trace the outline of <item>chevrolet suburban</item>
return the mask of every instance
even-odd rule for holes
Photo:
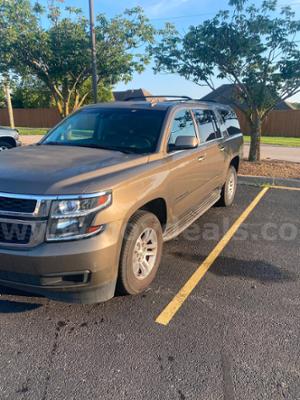
[[[117,292],[125,294],[137,294],[149,287],[159,268],[164,242],[176,237],[216,203],[229,207],[233,203],[237,186],[237,174],[242,152],[243,137],[234,111],[227,106],[184,98],[162,98],[157,97],[86,106],[65,119],[53,129],[37,144],[1,153],[0,162],[0,284],[66,302],[93,303],[109,300]]]

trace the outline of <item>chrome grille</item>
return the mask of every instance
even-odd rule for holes
[[[3,212],[16,213],[23,213],[30,214],[34,212],[37,204],[37,200],[33,199],[26,199],[0,196],[0,212],[5,213]]]
[[[31,238],[32,228],[31,223],[30,225],[18,223],[10,222],[11,223],[5,222],[0,222],[0,242],[6,244],[14,244],[25,245],[29,243]]]
[[[0,246],[7,248],[8,247],[23,248],[36,246],[44,241],[46,232],[47,220],[43,220],[33,219],[29,220],[27,219],[16,219],[4,217],[5,218],[0,217]]]

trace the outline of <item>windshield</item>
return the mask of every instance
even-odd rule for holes
[[[103,109],[84,109],[72,115],[64,121],[47,136],[45,140],[40,143],[43,145],[65,145],[89,147],[101,148],[131,153],[150,153],[155,151],[157,146],[165,113],[165,111],[159,110],[127,109],[115,108]]]

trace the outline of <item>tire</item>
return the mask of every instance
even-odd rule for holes
[[[14,147],[11,143],[8,143],[8,142],[4,140],[0,140],[0,152],[3,151],[10,149]]]
[[[234,200],[236,192],[237,186],[237,172],[234,166],[231,165],[228,170],[226,181],[222,188],[221,194],[221,198],[217,204],[220,206],[227,207],[231,206]]]
[[[117,292],[120,294],[129,294],[134,295],[143,292],[151,283],[154,279],[160,263],[163,244],[162,230],[161,225],[157,217],[153,214],[147,211],[139,210],[133,216],[130,220],[126,228],[120,257],[119,270],[119,274],[117,284]],[[148,269],[144,266],[148,264]]]

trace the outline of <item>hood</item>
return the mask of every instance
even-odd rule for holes
[[[82,147],[44,145],[40,146],[37,145],[18,148],[0,153],[0,192],[23,194],[51,195],[64,194],[79,194],[88,192],[92,193],[106,188],[101,187],[101,181],[108,175],[146,163],[148,160],[148,156],[132,154],[124,154],[120,152]]]
[[[18,133],[19,132],[15,129],[4,127],[0,126],[0,136],[10,136],[15,137]]]

